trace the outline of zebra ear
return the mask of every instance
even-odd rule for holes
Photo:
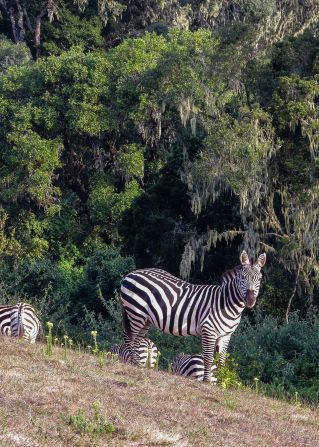
[[[240,259],[241,265],[250,265],[250,262],[247,254],[246,251],[242,251],[241,256],[240,254]]]
[[[257,261],[256,264],[258,266],[261,268],[264,267],[264,266],[266,262],[266,253],[264,253],[259,256]]]

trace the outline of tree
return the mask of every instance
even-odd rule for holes
[[[31,47],[35,52],[36,59],[40,54],[40,49],[42,34],[42,27],[43,21],[49,21],[50,23],[55,19],[59,19],[59,9],[65,7],[72,10],[72,4],[70,1],[56,0],[36,0],[32,1],[22,0],[0,0],[0,6],[10,22],[12,34],[15,43],[24,43],[29,42]],[[120,3],[114,0],[102,0],[97,2],[97,14],[105,25],[110,17],[118,17],[126,7]],[[84,11],[88,5],[88,0],[76,0],[75,3],[80,13]]]

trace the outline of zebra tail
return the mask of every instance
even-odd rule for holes
[[[126,311],[124,307],[122,307],[123,323],[124,335],[126,335],[127,336],[130,341],[132,337],[131,330],[130,322]]]
[[[18,337],[23,337],[25,332],[24,330],[23,317],[23,303],[19,305],[18,312]]]

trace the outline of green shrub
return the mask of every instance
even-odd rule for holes
[[[235,359],[231,357],[229,353],[227,353],[225,362],[222,366],[220,363],[219,354],[216,355],[215,360],[217,367],[216,375],[218,383],[222,388],[237,388],[242,385],[238,373],[238,364]]]
[[[92,407],[93,413],[90,417],[86,416],[84,410],[80,409],[73,415],[68,417],[68,424],[73,428],[76,433],[81,435],[86,434],[93,438],[106,434],[112,434],[115,430],[113,423],[109,421],[103,416],[100,403],[98,401],[93,403]]]
[[[297,391],[301,399],[312,401],[319,401],[318,383],[319,371],[319,358],[318,354],[319,338],[319,320],[314,322],[307,319],[302,319],[296,314],[292,314],[288,324],[280,324],[275,318],[255,313],[255,324],[244,318],[231,340],[230,351],[238,363],[240,377],[245,383],[253,385],[256,377],[260,380],[260,390],[274,397],[293,398]]]

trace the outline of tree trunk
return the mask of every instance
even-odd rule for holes
[[[35,26],[34,39],[36,51],[36,59],[38,59],[39,55],[41,40],[41,22],[47,10],[47,8],[44,8],[38,15],[36,18],[35,22]]]
[[[289,315],[291,304],[296,292],[299,278],[300,270],[300,266],[299,266],[297,271],[296,274],[294,286],[293,291],[289,299],[285,315],[285,318],[287,325],[289,320]]]
[[[24,15],[23,9],[20,4],[19,0],[15,0],[16,8],[14,8],[12,4],[10,6],[6,0],[0,0],[0,4],[4,9],[8,15],[11,23],[12,32],[14,39],[15,43],[20,43],[25,41]]]
[[[23,9],[20,4],[19,0],[17,0],[15,1],[17,8],[16,20],[19,36],[19,42],[23,42],[25,41],[25,37],[24,18],[24,14]]]

